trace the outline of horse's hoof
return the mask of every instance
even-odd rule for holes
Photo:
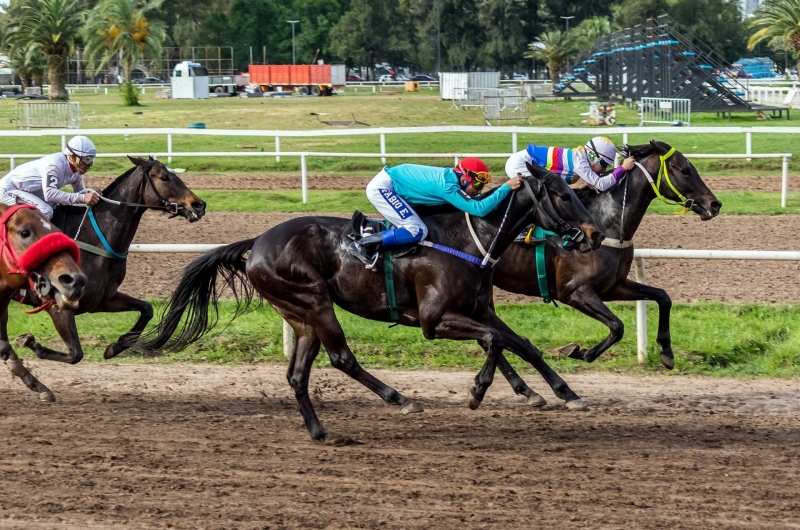
[[[51,403],[56,401],[56,397],[55,396],[51,391],[47,390],[47,391],[40,392],[38,396],[40,401],[45,402],[47,402]]]
[[[104,352],[104,359],[107,360],[111,359],[117,356],[124,349],[118,349],[117,343],[113,343],[108,345]]]
[[[566,402],[565,406],[569,410],[578,411],[587,409],[586,404],[579,398],[574,400]]]
[[[424,408],[416,402],[410,401],[400,409],[401,414],[408,415],[406,414],[420,413],[424,412]]]
[[[661,352],[660,357],[660,361],[663,366],[669,370],[672,370],[674,367],[674,357],[670,355],[667,355]]]
[[[472,389],[471,389],[469,390],[468,391],[468,405],[471,410],[477,410],[480,406],[482,402],[483,401],[474,396]]]
[[[527,406],[539,408],[538,407],[546,406],[547,402],[540,394],[534,393],[527,397],[526,404]]]
[[[316,442],[324,445],[339,446],[344,446],[360,444],[362,443],[351,438],[347,436],[336,433],[331,432],[327,432],[319,438],[314,440]]]
[[[24,347],[32,350],[36,342],[35,337],[31,334],[27,333],[20,336],[15,340],[19,346]]]
[[[581,350],[580,346],[575,343],[571,343],[557,349],[558,352],[569,357],[574,359],[583,360],[583,356],[580,354]]]

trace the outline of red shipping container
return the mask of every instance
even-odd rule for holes
[[[311,67],[307,65],[302,65],[298,66],[291,66],[291,83],[294,85],[307,85],[311,84]]]
[[[331,69],[330,65],[315,65],[310,67],[311,71],[311,84],[331,84]]]
[[[271,80],[270,84],[278,86],[279,85],[290,85],[292,82],[290,72],[292,67],[285,65],[270,65],[270,74]]]

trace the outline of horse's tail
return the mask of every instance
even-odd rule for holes
[[[243,314],[249,307],[255,294],[254,288],[246,276],[246,263],[245,254],[252,249],[255,239],[250,239],[221,247],[193,260],[185,269],[179,284],[164,307],[161,320],[155,328],[143,334],[136,348],[146,351],[168,350],[179,351],[201,338],[217,324],[219,319],[218,299],[229,287],[236,300],[236,308],[233,319]],[[219,278],[225,283],[218,288]]]

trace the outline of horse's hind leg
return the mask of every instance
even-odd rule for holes
[[[0,359],[5,361],[11,372],[12,376],[19,377],[25,386],[31,390],[38,393],[39,399],[43,401],[52,402],[56,400],[55,395],[43,384],[34,377],[24,366],[22,362],[14,351],[8,339],[7,327],[8,319],[8,297],[4,300],[0,300]]]
[[[403,395],[393,388],[387,385],[362,368],[347,344],[344,333],[331,305],[330,307],[314,312],[314,327],[328,353],[332,366],[345,373],[382,398],[386,403],[399,406],[402,414],[423,412],[423,408],[419,404]]]
[[[48,311],[56,330],[59,334],[62,340],[68,347],[69,352],[66,354],[46,347],[37,342],[32,334],[25,334],[16,340],[23,346],[33,351],[40,359],[57,361],[72,364],[76,364],[81,361],[84,356],[77,330],[74,313],[69,310],[61,310],[51,307]]]
[[[532,407],[540,407],[546,405],[547,401],[542,396],[531,389],[512,367],[504,355],[500,354],[498,361],[498,367],[503,375],[509,383],[516,394],[522,396],[526,396],[526,404]]]
[[[151,304],[143,300],[137,299],[129,295],[123,293],[117,292],[114,296],[100,304],[93,312],[107,313],[111,313],[135,311],[139,311],[139,317],[132,328],[115,342],[107,346],[104,352],[104,358],[109,359],[113,358],[123,351],[133,346],[147,325],[153,319],[153,309]]]
[[[320,341],[313,328],[293,320],[287,320],[294,329],[296,338],[294,352],[291,358],[287,372],[287,380],[294,391],[303,420],[313,441],[337,445],[345,445],[353,442],[352,440],[343,436],[329,432],[323,427],[316,414],[308,393],[308,389],[311,367],[319,352],[320,346]]]

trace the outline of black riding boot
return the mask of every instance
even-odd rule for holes
[[[355,256],[365,264],[367,269],[373,270],[381,253],[378,250],[382,242],[382,236],[379,232],[378,234],[373,234],[363,237],[358,241],[351,242],[347,249],[349,253]]]

